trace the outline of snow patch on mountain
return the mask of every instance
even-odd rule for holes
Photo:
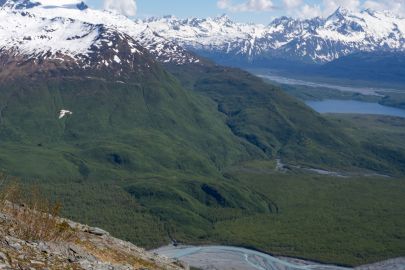
[[[176,44],[160,36],[151,30],[144,24],[140,24],[114,11],[103,11],[87,8],[83,2],[75,0],[41,0],[34,2],[27,0],[7,0],[0,9],[0,20],[7,23],[0,25],[0,51],[10,51],[14,54],[25,55],[29,57],[45,56],[50,58],[61,59],[66,56],[72,58],[81,58],[90,54],[100,48],[101,39],[99,29],[108,29],[127,36],[132,54],[140,54],[139,44],[149,50],[161,62],[172,62],[176,64],[193,63],[198,62],[199,59]],[[120,54],[120,64],[127,60]],[[112,46],[112,40],[102,44]],[[101,61],[106,64],[110,65],[111,61]],[[113,57],[113,62],[118,63],[117,58]],[[132,57],[128,54],[127,58]]]
[[[88,54],[91,46],[96,40],[99,34],[98,26],[81,22],[70,19],[58,17],[51,19],[47,19],[39,18],[31,14],[0,10],[0,21],[6,21],[9,23],[0,25],[0,42],[1,50],[7,50],[17,54],[22,54],[32,56],[56,56],[58,53],[73,57],[80,54]]]
[[[77,9],[84,10],[82,9],[87,9],[88,7],[83,1],[79,0],[24,0],[0,0],[0,6],[13,9],[27,9],[39,6],[42,8],[50,8],[59,7]]]

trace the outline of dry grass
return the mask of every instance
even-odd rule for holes
[[[19,184],[17,179],[8,179],[3,175],[0,174],[0,213],[6,215],[6,219],[0,220],[0,237],[4,234],[21,240],[30,241],[52,242],[57,246],[56,251],[64,250],[68,253],[63,253],[66,258],[57,256],[49,256],[37,249],[27,245],[24,245],[21,250],[17,251],[12,248],[3,252],[9,255],[8,263],[14,267],[13,269],[25,269],[25,266],[36,269],[43,269],[46,267],[50,269],[81,269],[79,261],[74,261],[68,262],[68,257],[71,245],[78,247],[79,251],[72,251],[79,256],[77,257],[90,255],[95,257],[98,262],[110,265],[129,265],[136,269],[149,269],[153,270],[172,269],[177,269],[175,264],[170,264],[170,267],[165,267],[163,263],[158,262],[147,254],[142,250],[125,243],[112,237],[101,237],[87,232],[81,224],[74,230],[64,219],[58,218],[60,208],[60,204],[56,203],[52,203],[43,196],[39,189],[35,187],[27,188]],[[35,261],[39,261],[40,268],[36,268]],[[25,257],[21,258],[20,254],[25,254]],[[54,251],[50,251],[52,255]]]
[[[76,243],[83,248],[88,252],[93,255],[99,260],[103,262],[107,262],[115,264],[129,265],[136,269],[146,269],[161,270],[166,268],[160,267],[153,262],[142,258],[138,255],[122,247],[118,248],[117,249],[115,244],[111,243],[102,247],[98,246],[91,241],[80,241]]]
[[[8,216],[11,221],[9,231],[14,237],[29,241],[65,241],[70,240],[74,237],[74,232],[67,222],[57,218],[60,212],[61,206],[59,203],[52,203],[43,196],[38,187],[23,188],[15,178],[8,179],[4,174],[0,174],[0,212]]]

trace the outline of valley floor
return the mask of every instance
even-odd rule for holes
[[[170,258],[183,260],[191,266],[205,270],[213,270],[217,269],[226,270],[236,269],[241,270],[262,270],[266,269],[279,270],[305,270],[309,269],[320,270],[347,270],[351,269],[364,270],[381,270],[379,269],[390,270],[405,269],[405,258],[398,258],[368,265],[361,266],[354,268],[350,268],[338,266],[321,264],[314,262],[285,257],[276,257],[263,253],[243,248],[222,246],[167,246],[154,250],[157,254],[169,257]]]

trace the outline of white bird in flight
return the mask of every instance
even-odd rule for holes
[[[59,114],[59,119],[61,119],[67,115],[72,115],[73,113],[71,111],[67,110],[61,110]]]

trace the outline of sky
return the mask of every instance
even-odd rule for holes
[[[213,17],[226,14],[232,19],[236,21],[268,24],[275,18],[281,16],[288,16],[300,18],[310,18],[318,16],[325,17],[333,13],[337,8],[342,7],[356,11],[369,8],[375,10],[387,10],[400,16],[405,16],[405,0],[86,0],[85,2],[90,6],[94,8],[117,10],[127,16],[138,18],[144,18],[155,16],[173,15],[180,18],[197,17]]]

